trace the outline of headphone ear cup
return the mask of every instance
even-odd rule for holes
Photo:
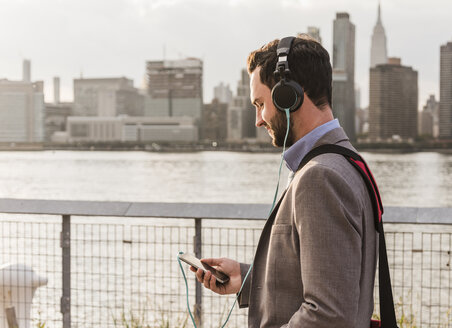
[[[284,112],[288,108],[290,112],[293,112],[300,108],[303,102],[304,98],[304,93],[303,89],[299,84],[294,81],[280,81],[273,87],[271,95],[273,103],[277,109]]]

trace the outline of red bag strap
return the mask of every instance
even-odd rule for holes
[[[363,158],[355,152],[347,148],[333,144],[325,144],[312,149],[303,159],[299,165],[298,170],[305,166],[312,158],[325,153],[336,153],[344,156],[349,162],[362,176],[370,196],[373,208],[375,225],[376,229],[379,234],[379,284],[380,306],[380,314],[381,322],[372,320],[370,324],[371,328],[377,327],[392,328],[397,328],[391,284],[390,274],[383,227],[382,216],[384,211],[378,187],[371,172]]]

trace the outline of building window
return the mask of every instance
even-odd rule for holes
[[[71,129],[71,135],[74,137],[88,137],[88,126],[87,124],[79,123],[77,124],[72,124]]]

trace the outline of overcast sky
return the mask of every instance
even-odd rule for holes
[[[213,94],[213,87],[222,82],[229,84],[234,92],[248,53],[273,39],[306,31],[308,26],[320,27],[323,46],[332,54],[332,27],[336,12],[348,12],[356,28],[356,55],[355,80],[362,92],[361,102],[364,107],[368,104],[368,70],[370,59],[370,43],[372,30],[376,22],[378,0],[150,0],[0,0],[0,77],[18,81],[22,76],[22,59],[32,60],[32,80],[45,80],[46,101],[53,101],[52,76],[60,76],[62,100],[73,100],[72,79],[81,77],[111,77],[124,76],[133,79],[136,87],[143,87],[146,60],[176,59],[187,57],[198,57],[204,60],[204,100],[209,103]],[[402,57],[402,64],[413,67],[419,73],[419,103],[424,104],[429,94],[439,95],[439,47],[452,39],[452,0],[381,0],[383,24],[385,28],[388,42],[388,56]]]

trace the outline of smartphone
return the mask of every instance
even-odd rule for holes
[[[211,266],[207,264],[202,262],[197,258],[193,255],[184,253],[184,254],[179,255],[179,258],[186,263],[198,269],[202,269],[205,273],[205,271],[209,271],[215,276],[217,281],[222,284],[224,284],[228,282],[229,281],[229,277],[225,274],[224,273],[217,270]]]

